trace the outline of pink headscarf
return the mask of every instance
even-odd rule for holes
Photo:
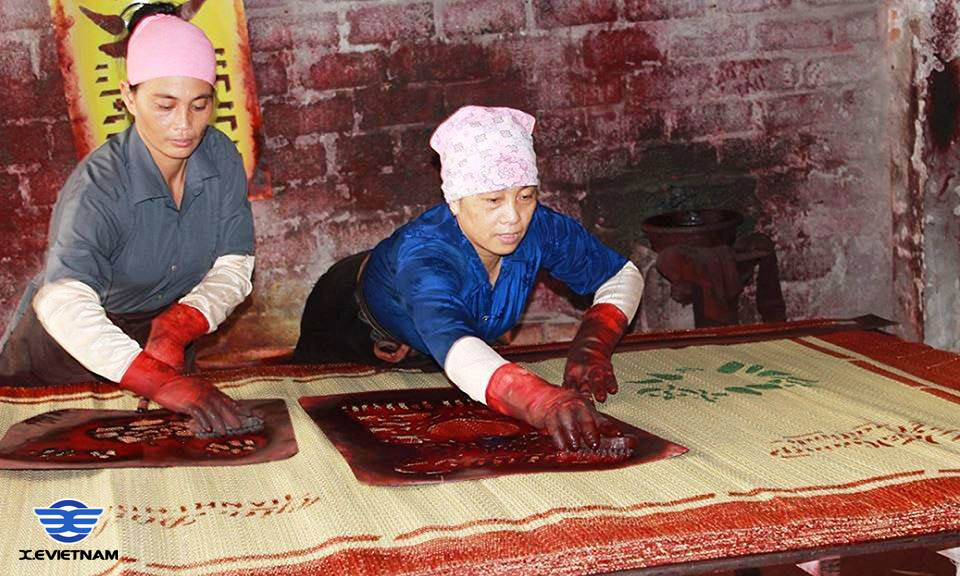
[[[430,139],[430,146],[440,155],[442,184],[445,200],[449,203],[463,197],[515,187],[539,185],[538,173],[532,137],[535,120],[533,116],[518,110],[502,107],[464,106],[440,124]]]
[[[126,62],[127,78],[130,85],[135,85],[147,80],[163,77],[180,76],[201,79],[215,86],[216,72],[216,60],[213,46],[200,28],[176,16],[163,14],[146,17],[136,26],[128,41]]]

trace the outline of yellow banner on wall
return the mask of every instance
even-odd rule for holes
[[[125,78],[124,56],[126,35],[124,19],[120,16],[128,6],[139,3],[126,0],[49,0],[58,44],[60,64],[78,156],[82,157],[112,136],[125,130],[132,122],[121,100],[119,85]],[[259,164],[260,144],[260,113],[251,63],[245,15],[242,0],[189,0],[179,5],[179,14],[203,30],[215,48],[217,56],[216,111],[211,123],[232,139],[243,157],[252,197],[270,196],[269,177]],[[124,16],[128,18],[136,8],[131,8]]]

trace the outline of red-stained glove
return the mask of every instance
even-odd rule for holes
[[[151,330],[144,349],[148,354],[172,367],[178,372],[184,372],[184,351],[189,344],[201,335],[206,334],[209,329],[209,324],[204,315],[196,309],[185,304],[175,303],[162,313],[154,318],[151,323]]]
[[[551,385],[540,377],[513,363],[499,367],[491,377],[486,392],[486,400],[489,407],[498,412],[524,421],[538,429],[546,429],[559,450],[577,450],[581,447],[595,447],[599,445],[598,415],[593,407],[592,402],[576,392]]]
[[[168,365],[142,351],[134,360],[119,383],[123,388],[150,399],[172,411],[188,415],[193,418],[200,431],[211,432],[215,435],[223,435],[230,430],[241,429],[250,415],[239,406],[235,401],[211,384],[199,378],[181,375]]]
[[[593,306],[586,312],[568,354],[564,372],[563,387],[576,390],[588,396],[592,395],[598,402],[604,402],[608,394],[615,394],[618,390],[618,386],[611,362],[611,356],[626,329],[629,322],[625,314],[613,304],[602,303]]]

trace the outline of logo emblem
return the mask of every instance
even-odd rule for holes
[[[54,540],[61,543],[72,544],[80,541],[87,537],[98,521],[104,509],[100,508],[89,508],[81,501],[70,499],[62,499],[45,508],[34,508],[34,512],[48,535]]]

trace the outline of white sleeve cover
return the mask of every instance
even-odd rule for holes
[[[597,289],[594,297],[593,304],[609,303],[620,309],[626,315],[628,322],[632,320],[639,306],[644,287],[643,275],[633,263],[628,261],[620,270]]]
[[[252,291],[251,278],[254,266],[254,256],[246,255],[225,255],[218,258],[199,284],[194,287],[188,294],[179,300],[180,303],[188,305],[200,311],[209,323],[208,333],[213,332]]]
[[[132,362],[141,350],[139,344],[108,319],[97,294],[91,287],[77,280],[65,279],[53,283],[45,284],[39,289],[33,300],[33,306],[38,319],[51,337],[82,365],[89,370],[114,382],[119,382]]]
[[[495,371],[508,362],[481,339],[471,336],[464,336],[456,341],[451,347],[446,356],[444,370],[449,379],[473,400],[486,404],[486,390],[490,380]]]

